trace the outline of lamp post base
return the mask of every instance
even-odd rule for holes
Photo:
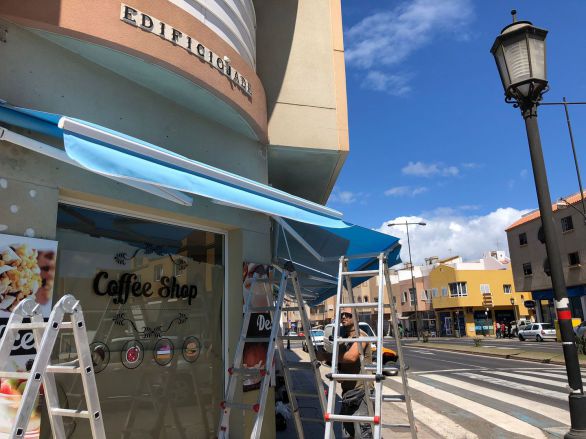
[[[564,439],[586,439],[586,395],[582,394],[569,394],[569,401],[571,421],[571,428],[569,432],[565,434]]]

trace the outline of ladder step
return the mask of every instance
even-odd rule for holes
[[[30,377],[30,372],[21,372],[7,371],[3,371],[1,372],[0,373],[0,378],[17,379],[29,379]]]
[[[342,276],[355,277],[375,276],[379,275],[379,271],[378,269],[376,270],[372,270],[356,271],[342,272]]]
[[[310,398],[314,399],[319,397],[316,393],[304,392],[291,391],[290,393],[292,393],[295,397],[304,398]]]
[[[383,393],[382,397],[382,401],[385,402],[405,402],[405,395],[384,395]],[[375,400],[375,396],[371,396],[371,400]]]
[[[379,418],[381,417],[366,416],[362,416],[331,414],[326,414],[325,418],[326,422],[329,421],[347,421],[364,422],[375,423],[375,418]]]
[[[255,313],[264,312],[268,312],[276,310],[276,307],[274,306],[266,306],[262,307],[253,307],[249,308],[249,311]]]
[[[46,321],[42,323],[14,323],[10,325],[7,329],[14,330],[24,330],[43,329],[47,328],[48,324]],[[72,322],[63,322],[59,325],[61,329],[69,329],[73,328]]]
[[[324,419],[322,418],[309,418],[301,417],[302,422],[317,423],[324,424]]]
[[[381,424],[383,428],[406,428],[410,429],[412,427],[408,424]]]
[[[331,379],[339,381],[354,381],[359,380],[370,381],[374,381],[378,378],[374,375],[370,374],[350,374],[330,373],[325,376]]]
[[[268,337],[254,338],[244,337],[243,336],[242,341],[249,343],[257,343],[270,342],[270,338]]]
[[[383,371],[392,372],[396,372],[398,373],[400,369],[398,366],[383,365],[382,369]],[[376,365],[364,365],[364,370],[368,371],[375,372],[377,368]]]
[[[306,339],[305,336],[301,335],[297,335],[293,336],[289,335],[280,335],[279,338],[283,340],[304,340]]]
[[[235,374],[247,376],[263,376],[267,374],[267,373],[266,369],[246,368],[238,368],[232,367],[228,369],[228,373],[231,375]]]
[[[86,418],[89,419],[90,415],[88,411],[86,410],[77,410],[58,408],[53,408],[55,409],[51,409],[51,414],[55,416],[68,417],[82,418]]]
[[[289,307],[282,307],[281,310],[284,311],[299,311],[299,307],[295,306],[291,306]]]
[[[378,341],[377,337],[367,336],[368,337],[364,337],[344,338],[338,338],[337,341],[338,343],[359,342],[365,342],[374,343]]]
[[[342,307],[357,308],[367,308],[378,307],[378,302],[359,302],[355,303],[344,303],[341,305]]]
[[[59,364],[55,365],[48,365],[46,369],[47,372],[54,373],[64,373],[77,374],[81,373],[81,369],[79,366],[73,365],[62,365]]]

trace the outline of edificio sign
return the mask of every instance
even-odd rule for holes
[[[221,57],[216,54],[197,40],[166,23],[159,20],[134,8],[122,3],[120,19],[126,23],[158,36],[173,44],[181,47],[191,54],[196,56],[206,62],[231,79],[233,83],[239,87],[245,94],[252,96],[252,90],[250,82],[230,65],[229,57]]]

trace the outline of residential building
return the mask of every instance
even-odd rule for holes
[[[514,287],[510,261],[502,251],[491,251],[478,261],[464,262],[461,257],[454,257],[436,262],[429,274],[429,287],[432,292],[432,302],[437,318],[439,335],[446,336],[458,334],[472,336],[482,334],[494,334],[494,323],[510,322],[523,317],[530,317],[530,312],[524,305],[525,300],[531,299],[530,293],[517,291]]]
[[[536,210],[525,215],[509,226],[506,230],[513,270],[514,282],[517,289],[532,292],[538,321],[551,322],[555,320],[554,298],[541,225],[540,212]],[[586,315],[586,255],[586,225],[585,216],[582,210],[581,196],[579,192],[565,198],[567,203],[563,201],[552,205],[554,223],[570,305],[572,316],[583,320]]]
[[[172,439],[193,431],[197,437],[216,437],[225,386],[242,327],[243,293],[273,275],[270,264],[274,261],[271,218],[290,219],[314,226],[321,221],[339,221],[340,214],[325,206],[349,150],[341,8],[341,0],[299,0],[285,3],[268,0],[99,0],[1,0],[0,11],[0,233],[58,241],[53,296],[43,296],[46,305],[72,292],[82,303],[91,342],[99,342],[109,361],[96,376],[107,437],[134,431]],[[134,280],[132,295],[120,303],[105,292],[104,278],[115,284],[119,276]],[[172,361],[168,368],[155,361],[157,337],[141,338],[131,328],[143,334],[161,327],[167,340],[164,352]],[[254,413],[232,415],[231,439],[249,437]],[[262,437],[275,437],[274,404],[266,405]],[[65,399],[76,401],[79,388],[68,385],[69,378],[57,377]],[[79,423],[71,432],[72,439],[90,437],[89,429]],[[188,299],[168,296],[172,285],[194,294]],[[70,349],[70,340],[63,338],[56,350]],[[257,389],[245,394],[250,401],[258,400]],[[50,435],[43,420],[41,436]],[[127,351],[133,363],[123,360]]]

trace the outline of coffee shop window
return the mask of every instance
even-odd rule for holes
[[[98,389],[107,436],[112,438],[121,431],[148,430],[166,438],[183,437],[180,431],[198,431],[200,437],[213,437],[219,412],[217,408],[223,395],[222,320],[222,302],[225,290],[224,235],[202,230],[63,204],[58,208],[57,235],[59,246],[55,292],[55,302],[66,293],[74,294],[82,305],[92,351]],[[74,385],[57,377],[65,392],[66,406],[74,408],[81,404],[81,383],[78,379]],[[68,358],[75,353],[64,338],[58,343],[59,357]],[[78,423],[72,438],[92,437],[86,423]]]

